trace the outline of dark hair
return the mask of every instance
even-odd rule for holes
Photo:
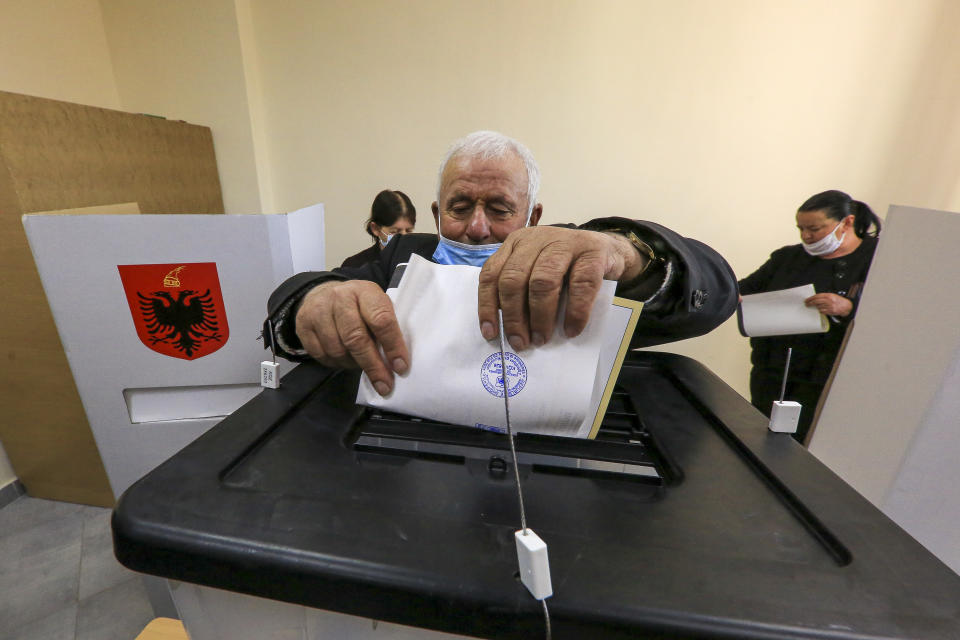
[[[798,213],[818,211],[824,211],[826,217],[839,221],[843,220],[847,215],[854,215],[854,230],[856,235],[861,238],[868,236],[876,237],[880,235],[881,225],[881,220],[870,208],[867,204],[853,199],[847,194],[838,190],[829,190],[817,194],[809,198],[799,207]]]
[[[370,223],[373,222],[380,226],[390,226],[396,223],[398,219],[403,218],[408,220],[415,225],[416,221],[416,210],[411,200],[405,193],[395,190],[382,190],[375,198],[371,207],[371,215],[365,223],[365,231],[377,241],[377,236],[370,230]]]

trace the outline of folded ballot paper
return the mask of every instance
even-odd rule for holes
[[[593,437],[599,427],[641,309],[641,303],[614,297],[615,283],[605,281],[595,303],[586,330],[574,339],[562,334],[562,304],[554,337],[544,345],[516,353],[506,346],[506,377],[502,370],[499,339],[486,341],[480,333],[477,316],[478,267],[439,265],[413,255],[397,288],[387,289],[411,355],[409,371],[396,379],[394,389],[387,397],[379,396],[364,373],[359,384],[357,403],[394,412],[505,433],[504,385],[509,393],[511,424],[514,431],[575,437]]]
[[[816,293],[812,283],[792,288],[742,296],[737,312],[739,330],[743,336],[754,337],[828,332],[829,328],[828,319],[815,308],[805,306],[804,301]]]

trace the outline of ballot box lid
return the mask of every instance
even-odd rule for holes
[[[653,464],[656,475],[566,473],[518,455],[527,523],[547,543],[554,595],[548,599],[554,638],[956,638],[960,627],[960,578],[787,435],[768,431],[764,417],[705,367],[687,357],[642,351],[628,356],[617,385],[635,415],[635,425],[582,448],[602,459],[619,446],[630,465]],[[543,610],[518,579],[514,532],[521,527],[514,477],[491,459],[507,455],[484,439],[503,436],[464,437],[479,454],[409,452],[408,456],[356,446],[373,418],[353,404],[358,376],[308,363],[296,367],[277,390],[268,389],[132,486],[120,499],[112,516],[115,553],[124,566],[143,573],[374,619],[480,637],[513,638],[542,637]],[[574,442],[568,455],[582,454]]]

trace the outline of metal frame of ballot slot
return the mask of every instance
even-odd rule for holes
[[[668,479],[675,479],[678,473],[661,452],[654,439],[639,419],[628,394],[623,389],[615,389],[597,435],[594,440],[523,433],[517,433],[515,442],[518,464],[529,466],[532,473],[550,473],[638,481],[661,486]],[[505,435],[473,428],[453,425],[367,408],[347,440],[359,452],[405,456],[444,461],[456,464],[480,462],[486,465],[491,475],[504,475],[508,474],[509,444]]]
[[[165,577],[192,640],[280,637],[421,638],[542,638],[545,634],[543,611],[518,578],[514,535],[519,515],[510,455],[503,435],[365,409],[353,404],[359,375],[305,362],[287,375],[279,389],[268,389],[128,489],[115,507],[112,524],[116,556],[129,569]],[[552,638],[558,639],[711,638],[870,640],[956,638],[960,625],[960,578],[788,436],[768,431],[766,418],[712,373],[690,358],[665,353],[633,352],[625,361],[603,424],[595,440],[517,434],[517,452],[527,518],[550,548]]]

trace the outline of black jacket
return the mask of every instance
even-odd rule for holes
[[[648,346],[703,335],[725,321],[735,310],[738,296],[735,276],[726,261],[715,251],[701,242],[683,237],[656,223],[618,218],[602,218],[579,227],[592,230],[630,229],[655,250],[658,262],[646,271],[643,279],[626,290],[618,286],[617,295],[645,302],[644,306],[630,347]],[[298,304],[307,291],[324,281],[360,279],[372,281],[386,289],[396,266],[407,261],[415,253],[431,260],[439,240],[435,234],[408,234],[396,237],[381,251],[379,259],[355,268],[340,268],[325,272],[306,272],[294,275],[279,286],[271,295],[268,302],[268,318],[275,330],[278,354],[293,360],[307,359],[295,334],[293,319]]]
[[[356,254],[345,259],[341,265],[341,268],[352,268],[361,266],[367,263],[378,259],[381,252],[381,247],[379,241],[370,247]]]
[[[751,361],[755,368],[754,377],[764,371],[779,389],[788,348],[792,348],[790,378],[822,384],[829,375],[847,327],[855,314],[859,298],[878,242],[876,238],[866,236],[855,251],[839,258],[827,259],[808,255],[800,244],[783,247],[773,252],[768,260],[755,272],[739,281],[740,291],[742,295],[785,289],[812,283],[817,293],[834,293],[849,298],[854,306],[849,316],[831,319],[829,332],[823,333],[751,338]]]

